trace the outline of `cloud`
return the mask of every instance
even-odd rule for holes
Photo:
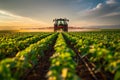
[[[16,27],[18,25],[20,26],[25,25],[23,26],[34,25],[42,26],[44,25],[49,26],[53,26],[52,19],[56,18],[65,17],[69,19],[70,19],[69,25],[83,26],[85,25],[89,26],[97,25],[116,24],[120,24],[119,22],[120,20],[120,0],[0,0],[0,25],[13,25],[13,23]]]
[[[106,3],[107,4],[114,4],[118,1],[114,0],[107,0]]]
[[[39,27],[48,26],[48,24],[42,21],[32,19],[28,17],[25,17],[17,15],[7,11],[0,10],[0,30],[9,29],[19,29],[25,27]]]
[[[112,12],[114,13],[110,13],[102,16],[103,17],[109,17],[120,16],[120,12]]]
[[[32,22],[46,24],[44,22],[32,19],[28,17],[25,17],[14,14],[7,11],[0,10],[0,15],[3,15],[5,17],[9,17],[13,18],[17,20],[23,21],[27,21],[25,20]]]
[[[120,18],[120,1],[116,0],[106,0],[105,3],[98,3],[97,6],[91,9],[83,11],[84,12],[79,12],[79,15],[81,15],[80,18],[82,18],[84,20],[92,20],[99,23],[103,23],[102,22],[107,24],[111,23],[112,24],[119,24]]]
[[[66,16],[70,16],[67,14],[70,13],[68,14],[72,13],[71,9],[69,4],[70,4],[71,1],[74,1],[72,0],[0,0],[0,9],[3,9],[19,15],[26,16],[36,19],[45,20],[47,21],[47,18],[51,18],[52,16],[52,19],[55,18],[55,17],[60,15],[62,18],[62,15]]]

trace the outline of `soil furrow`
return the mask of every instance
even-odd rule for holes
[[[34,68],[24,79],[25,80],[47,80],[46,75],[49,69],[50,65],[50,60],[49,62],[50,55],[51,57],[54,52],[54,51],[52,48],[51,50],[45,51],[45,53],[44,57],[42,57],[40,58],[38,63]]]
[[[74,60],[77,62],[76,72],[79,77],[83,79],[81,80],[107,80],[105,79],[100,75],[102,74],[98,74],[96,75],[92,69],[95,67],[91,65],[91,61],[90,63],[86,58],[87,57],[82,58],[82,57],[78,51],[78,50],[74,48],[74,44],[73,46],[70,41],[66,41],[66,42],[71,49],[73,49],[76,54],[76,56]],[[64,38],[65,38],[65,37],[64,36]],[[99,79],[99,77],[100,77],[100,78]]]
[[[49,49],[45,51],[44,52],[44,56],[40,56],[39,59],[38,63],[31,69],[27,71],[29,72],[24,73],[26,74],[24,76],[23,74],[23,78],[22,76],[20,80],[47,80],[46,75],[49,70],[50,64],[50,59],[49,61],[50,57],[54,54],[52,53],[55,53],[54,49],[54,45],[57,38],[53,41],[53,44],[51,45],[49,45]]]

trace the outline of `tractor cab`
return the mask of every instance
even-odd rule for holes
[[[69,20],[65,18],[66,19],[59,18],[61,19],[54,19],[53,22],[55,22],[54,25],[54,32],[58,31],[56,30],[61,30],[67,32],[68,32],[68,26],[67,21],[69,21]]]

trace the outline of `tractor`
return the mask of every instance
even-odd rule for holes
[[[65,18],[64,19],[60,18],[58,19],[54,19],[53,22],[55,22],[54,25],[54,32],[57,32],[57,30],[61,30],[65,32],[68,32],[68,24],[67,23],[69,20]]]

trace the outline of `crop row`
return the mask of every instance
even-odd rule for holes
[[[38,63],[39,57],[45,57],[44,55],[44,51],[49,50],[50,45],[51,45],[55,44],[53,50],[55,50],[54,54],[51,56],[50,60],[51,64],[48,72],[47,75],[46,75],[49,80],[78,80],[80,79],[76,73],[76,70],[77,64],[74,60],[77,56],[75,52],[76,51],[78,52],[82,59],[83,58],[87,57],[88,61],[94,64],[94,70],[92,70],[96,73],[102,72],[106,74],[107,72],[113,75],[114,75],[114,80],[119,80],[120,78],[120,36],[120,32],[111,31],[109,32],[83,32],[77,33],[79,32],[65,33],[49,33],[38,35],[34,35],[30,37],[30,34],[27,38],[27,36],[24,36],[24,38],[17,38],[17,36],[12,37],[11,35],[10,39],[7,35],[8,42],[11,40],[14,41],[14,37],[17,41],[18,39],[18,42],[14,43],[15,42],[7,43],[3,47],[3,43],[2,45],[0,49],[1,49],[0,58],[1,58],[0,67],[0,79],[5,80],[15,80],[20,79],[20,77],[24,75],[25,71],[29,70],[30,69],[35,65]],[[6,54],[14,55],[14,57],[10,58],[6,58]],[[7,50],[7,49],[11,49],[11,51]],[[7,54],[6,50],[7,51],[9,52]],[[56,40],[56,43],[54,43],[55,41]],[[72,46],[72,48],[69,47]]]
[[[0,31],[0,42],[8,42],[14,40],[12,41],[17,40],[18,41],[19,40],[23,40],[27,38],[31,37],[35,35],[41,34],[45,34],[43,33],[18,33],[20,32],[13,33],[15,32],[11,33],[13,32],[9,33],[11,32],[5,33],[1,33]]]
[[[29,69],[32,68],[36,63],[37,65],[38,60],[38,57],[42,57],[44,55],[44,51],[49,49],[49,46],[55,43],[52,42],[54,42],[53,39],[54,41],[57,36],[57,33],[55,33],[51,35],[43,39],[42,39],[36,43],[32,44],[24,50],[19,52],[18,52],[16,56],[12,58],[8,58],[4,59],[0,62],[0,72],[1,76],[0,74],[0,79],[5,80],[15,80],[19,79],[23,74],[24,76],[24,72]]]
[[[108,34],[107,32],[107,34],[103,32],[101,33],[95,33],[91,34],[86,33],[82,34],[84,33],[75,33],[73,34],[69,33],[71,34],[64,33],[64,35],[67,41],[70,41],[71,43],[74,47],[79,52],[82,57],[83,57],[87,56],[90,62],[94,63],[95,65],[95,72],[103,71],[110,72],[112,74],[114,74],[114,79],[116,80],[120,79],[119,75],[120,73],[120,42],[120,38],[119,34],[114,32],[115,33],[110,33]],[[109,34],[113,34],[114,35],[111,35]],[[95,36],[92,36],[93,35]],[[103,37],[100,37],[101,36]]]
[[[46,33],[48,34],[41,34],[33,36],[34,37],[27,38],[24,40],[19,40],[19,41],[14,39],[14,42],[13,40],[8,42],[1,42],[0,47],[0,60],[5,58],[8,57],[14,57],[17,52],[22,50],[29,46],[30,45],[34,43],[35,43],[41,39],[46,37],[47,36],[51,34]]]
[[[58,35],[58,37],[54,47],[55,51],[55,52],[51,58],[51,60],[50,58],[51,64],[48,74],[47,73],[48,80],[79,80],[78,76],[77,76],[75,71],[76,65],[76,64],[73,59],[74,56],[76,55],[74,51],[68,47],[61,33]]]

